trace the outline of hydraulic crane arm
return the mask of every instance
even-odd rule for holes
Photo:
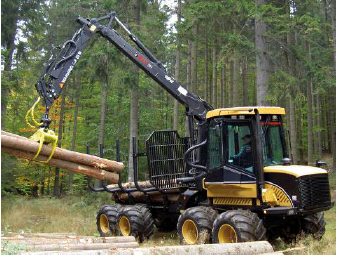
[[[124,54],[167,91],[176,99],[186,107],[186,114],[200,122],[205,121],[206,111],[214,109],[199,97],[189,92],[170,76],[162,65],[134,34],[133,35],[118,18],[114,12],[97,19],[87,19],[80,17],[76,20],[83,26],[74,35],[71,40],[66,41],[55,56],[51,58],[47,64],[46,69],[37,82],[35,86],[40,95],[45,100],[46,111],[41,120],[43,128],[49,128],[50,120],[48,117],[48,113],[53,101],[59,97],[67,79],[81,55],[84,49],[88,44],[92,36],[99,34],[113,44]],[[141,51],[137,50],[122,37],[111,27],[112,21],[116,21],[126,32],[131,40],[138,46]],[[109,20],[105,26],[99,23],[103,20]]]

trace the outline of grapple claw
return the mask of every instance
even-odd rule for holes
[[[32,135],[30,139],[34,141],[36,141],[40,143],[39,148],[36,154],[32,160],[35,160],[39,155],[42,148],[43,144],[51,144],[52,146],[52,150],[47,160],[45,161],[39,161],[42,163],[48,163],[52,157],[55,151],[58,139],[59,138],[55,135],[54,131],[48,129],[42,128],[40,128]]]

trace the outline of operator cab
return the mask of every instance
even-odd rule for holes
[[[280,165],[283,159],[287,157],[282,121],[282,117],[285,113],[284,108],[274,107],[250,107],[245,108],[237,108],[219,109],[208,112],[207,117],[209,122],[207,156],[207,165],[209,170],[212,170],[205,181],[252,181],[256,179],[256,162],[258,157],[262,157],[263,166]],[[260,132],[262,148],[258,148],[257,139],[257,128]],[[253,109],[258,109],[260,120],[258,126],[256,123],[256,116]]]

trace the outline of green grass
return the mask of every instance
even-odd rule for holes
[[[89,195],[80,197],[70,196],[62,199],[48,198],[43,198],[33,199],[28,197],[16,196],[6,197],[2,198],[1,211],[1,232],[2,236],[6,236],[10,232],[17,232],[34,233],[38,232],[59,233],[75,233],[82,236],[99,236],[96,227],[96,215],[101,206],[105,204],[111,204],[111,201],[107,193],[90,193]],[[334,207],[325,213],[326,227],[326,232],[321,241],[316,241],[309,237],[302,237],[294,244],[285,244],[279,239],[273,244],[274,250],[285,250],[294,247],[305,247],[305,250],[292,251],[291,254],[299,253],[300,254],[317,254],[336,255],[336,207]],[[141,247],[179,245],[179,240],[176,232],[164,233],[155,231],[154,236],[148,241],[140,245]],[[15,252],[15,247],[8,247]]]
[[[61,233],[75,233],[82,236],[91,235],[98,235],[96,227],[96,214],[100,207],[105,204],[112,204],[108,193],[96,193],[88,196],[81,196],[77,197],[73,196],[60,199],[52,198],[33,198],[18,196],[3,197],[1,204],[1,230],[2,236],[9,232],[24,232],[28,233],[43,232],[50,233],[54,232]]]

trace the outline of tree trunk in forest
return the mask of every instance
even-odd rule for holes
[[[336,91],[334,87],[332,90],[332,92],[330,95],[330,106],[329,113],[330,113],[329,117],[330,121],[331,147],[331,151],[333,159],[333,163],[332,170],[335,171],[336,171],[336,100],[335,95],[336,97]]]
[[[211,100],[213,107],[217,108],[218,105],[217,100],[217,51],[216,42],[214,42],[215,45],[213,46],[212,51],[212,102]]]
[[[177,17],[177,42],[176,58],[175,69],[175,79],[176,81],[180,81],[180,77],[181,59],[181,45],[180,40],[179,31],[181,24],[181,0],[178,0]],[[178,131],[179,117],[179,105],[180,103],[176,100],[174,100],[174,107],[173,126],[173,130],[174,130]]]
[[[242,61],[242,98],[243,106],[248,106],[248,91],[247,74],[247,65],[248,59],[247,61],[247,56],[243,56]]]
[[[336,70],[336,1],[334,0],[331,1],[332,8],[331,12],[332,26],[333,45],[334,47],[334,70]]]
[[[64,89],[62,93],[61,106],[59,119],[58,138],[58,147],[61,148],[62,143],[63,125],[64,118],[65,104],[65,95],[66,89]],[[57,166],[55,169],[54,190],[54,191],[53,195],[57,197],[60,196],[61,192],[62,192],[60,188],[60,177],[59,179],[60,174],[60,170]]]
[[[188,46],[187,61],[186,70],[187,68],[186,77],[186,86],[188,91],[191,91],[191,42],[192,41],[188,40]],[[185,127],[185,137],[189,137],[190,136],[189,131],[189,124],[188,119],[186,116]]]
[[[331,145],[333,160],[333,166],[332,168],[335,172],[336,168],[336,96],[335,98],[336,94],[335,86],[332,90],[332,94],[330,94],[331,104],[330,102],[331,109],[330,113],[331,113],[330,117],[330,121],[331,127],[330,126],[331,136]],[[332,34],[333,38],[334,54],[333,71],[332,73],[336,81],[336,2],[337,1],[333,0],[331,1],[332,7],[331,13],[332,25]]]
[[[203,90],[204,100],[208,102],[209,102],[209,98],[208,94],[209,86],[208,74],[209,66],[209,57],[208,50],[209,52],[208,42],[207,38],[208,40],[207,28],[205,28],[204,35],[204,45],[205,43],[204,58],[205,63],[204,66],[204,83]]]
[[[198,26],[196,23],[193,27],[193,39],[191,42],[191,84],[190,91],[193,93],[198,94],[197,77],[197,46]]]
[[[139,112],[139,68],[135,65],[133,65],[133,70],[134,80],[131,85],[131,93],[130,122],[130,126],[129,149],[129,157],[128,164],[129,168],[128,173],[128,181],[134,181],[134,174],[133,155],[132,157],[133,149],[132,138],[135,137],[137,141],[138,134]],[[140,24],[140,1],[138,0],[134,0],[134,11],[135,23],[138,28]]]
[[[289,104],[290,108],[289,112],[290,128],[290,135],[291,147],[292,159],[294,164],[298,164],[297,144],[297,131],[296,129],[295,104],[291,96],[289,100],[290,100]]]
[[[4,75],[8,77],[9,78],[6,79],[11,80],[11,74],[13,58],[13,54],[15,49],[14,41],[15,39],[16,33],[13,33],[11,36],[12,39],[9,41],[6,47],[7,51],[7,54],[5,54],[4,63]],[[6,86],[1,85],[1,129],[5,129],[5,123],[7,111],[8,97],[10,90],[11,89]]]
[[[2,29],[2,35],[1,42],[2,46],[7,46],[1,49],[5,50],[3,55],[4,67],[4,71],[3,75],[8,76],[8,79],[11,80],[11,73],[13,61],[13,56],[15,48],[15,39],[18,31],[17,29],[18,25],[20,4],[19,2],[15,2],[9,5],[11,6],[6,6],[10,11],[10,18],[8,18],[9,23],[3,25],[1,26],[6,26],[6,29]],[[1,129],[5,129],[5,123],[7,111],[8,96],[11,89],[2,84],[1,89]]]
[[[289,90],[290,98],[289,107],[290,135],[291,147],[293,162],[294,164],[298,164],[298,148],[297,139],[296,116],[296,110],[294,100],[296,97],[296,92],[297,88],[294,86],[298,83],[294,82],[289,84]],[[287,45],[289,50],[290,48],[290,54],[287,55],[287,61],[288,73],[292,78],[292,80],[296,81],[297,79],[297,69],[295,56],[293,55],[293,51],[294,47],[297,43],[296,42],[296,31],[290,31],[287,36]]]
[[[226,63],[223,63],[223,67],[222,65],[221,69],[220,88],[220,106],[221,108],[225,107],[225,101],[227,105],[227,103],[225,99],[226,93],[225,95],[226,89]]]
[[[313,155],[314,151],[314,141],[313,132],[314,122],[313,118],[314,114],[313,105],[313,87],[312,78],[310,74],[309,74],[307,82],[307,123],[308,121],[307,128],[308,149],[308,165],[314,165],[314,159]],[[308,52],[308,61],[311,61],[311,51],[310,44],[306,38],[306,49]]]
[[[314,115],[313,111],[312,86],[312,77],[308,78],[307,87],[307,119],[308,121],[307,130],[308,136],[307,134],[308,142],[308,165],[314,165],[313,150],[314,152],[314,145],[313,140],[314,142],[313,131],[313,115]]]
[[[262,22],[260,17],[255,17],[255,36],[256,58],[256,78],[257,86],[256,84],[257,94],[257,104],[261,106],[269,105],[266,99],[268,92],[268,88],[270,77],[269,65],[270,67],[268,56],[268,47],[266,42],[265,35],[267,31],[267,26],[265,22]],[[257,10],[267,3],[265,0],[255,0],[255,3]]]
[[[320,93],[317,93],[316,100],[316,126],[315,124],[316,128],[315,134],[316,142],[315,150],[316,149],[315,155],[317,160],[320,160],[322,156],[322,140],[321,121],[321,111],[322,113],[321,106]]]
[[[74,84],[75,96],[74,117],[73,120],[72,143],[71,141],[71,151],[75,151],[76,138],[77,132],[77,121],[79,104],[80,94],[80,89],[81,79],[79,78],[77,78]],[[68,190],[71,191],[73,190],[73,178],[74,174],[73,172],[69,172],[68,175],[69,177]]]
[[[230,75],[229,92],[229,98],[228,96],[229,102],[229,107],[233,107],[234,106],[233,103],[233,89],[235,84],[234,79],[234,60],[231,60],[230,63]]]
[[[233,68],[233,99],[232,106],[235,107],[241,105],[239,95],[239,79],[238,70],[239,66],[238,64],[239,60],[238,51],[237,49],[234,49],[234,53]]]
[[[100,124],[99,128],[98,145],[98,151],[96,152],[100,152],[100,145],[104,146],[104,133],[105,127],[106,107],[107,103],[108,87],[109,87],[108,82],[109,84],[108,74],[106,74],[106,76],[103,81],[102,84],[102,90],[101,105]],[[95,179],[94,186],[96,189],[102,187],[102,181],[97,179]]]

